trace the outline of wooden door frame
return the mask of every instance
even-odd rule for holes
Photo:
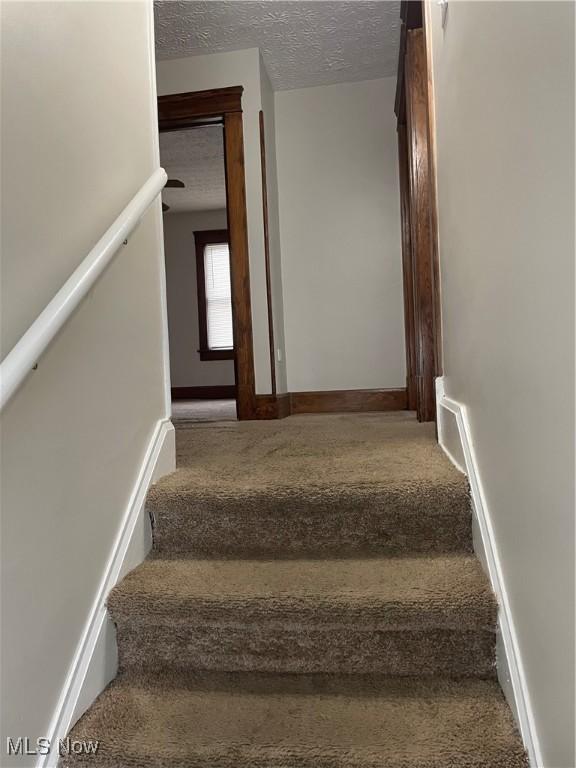
[[[192,128],[204,124],[222,124],[224,131],[224,144],[227,209],[231,270],[232,305],[235,354],[234,358],[236,390],[237,414],[239,420],[255,418],[256,410],[255,380],[251,307],[244,153],[242,109],[242,85],[225,88],[158,96],[158,115],[160,132]]]
[[[405,335],[407,409],[416,411],[418,403],[416,369],[416,336],[414,302],[412,254],[411,245],[409,170],[406,123],[398,125],[399,186],[400,190],[401,220],[402,258]]]
[[[426,47],[423,3],[415,0],[403,0],[401,4],[401,18],[402,22],[395,110],[397,117],[402,227],[402,238],[407,368],[407,384],[409,408],[415,408],[419,421],[432,421],[436,419],[435,378],[442,374],[438,249],[435,175],[428,64]]]

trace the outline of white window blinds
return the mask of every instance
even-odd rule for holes
[[[205,290],[206,296],[208,349],[213,350],[228,350],[233,348],[232,313],[229,250],[227,243],[206,245],[204,251]]]

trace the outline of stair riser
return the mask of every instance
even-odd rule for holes
[[[398,676],[430,676],[489,677],[495,674],[495,634],[490,631],[463,631],[440,629],[421,631],[412,630],[396,631],[377,630],[361,631],[347,626],[326,628],[262,626],[190,626],[189,622],[133,620],[117,624],[120,665],[122,669],[141,667],[262,672],[312,673],[379,674]]]
[[[296,512],[288,505],[279,505],[273,510],[260,508],[240,507],[205,510],[198,506],[167,508],[154,514],[154,555],[159,557],[212,556],[231,556],[250,557],[267,556],[296,557],[303,554],[321,556],[372,553],[388,555],[464,552],[472,553],[471,514],[467,499],[458,512],[434,513],[418,504],[408,504],[390,511],[373,504],[363,507],[353,504],[326,509],[317,504]]]
[[[409,758],[383,763],[376,750],[357,758],[352,754],[320,755],[317,750],[309,749],[308,754],[295,751],[287,755],[287,750],[278,749],[279,755],[274,755],[269,753],[263,756],[255,755],[255,750],[245,747],[235,745],[228,754],[224,754],[210,751],[200,752],[196,755],[187,755],[185,759],[166,759],[154,756],[131,755],[125,750],[119,749],[116,754],[100,757],[97,764],[98,768],[384,768],[431,768],[527,768],[527,762],[520,749],[485,758],[475,755],[467,759],[462,759],[456,764],[440,757],[425,764]],[[93,759],[73,756],[61,761],[60,768],[94,768],[95,764]]]

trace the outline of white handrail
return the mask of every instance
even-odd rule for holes
[[[0,365],[0,412],[23,381],[35,366],[41,355],[101,275],[121,246],[136,227],[149,207],[166,184],[167,176],[163,168],[159,168],[150,177],[88,254],[5,358]]]

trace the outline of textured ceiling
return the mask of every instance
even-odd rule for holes
[[[158,60],[259,47],[274,90],[280,90],[372,79],[396,74],[400,29],[400,3],[392,0],[291,0],[266,0],[260,3],[249,0],[156,0],[155,5],[156,49]]]
[[[198,211],[226,208],[223,138],[223,130],[221,126],[212,126],[179,131],[160,133],[160,160],[169,177],[179,179],[185,183],[185,189],[164,189],[161,200],[170,206],[170,213],[181,211]]]

